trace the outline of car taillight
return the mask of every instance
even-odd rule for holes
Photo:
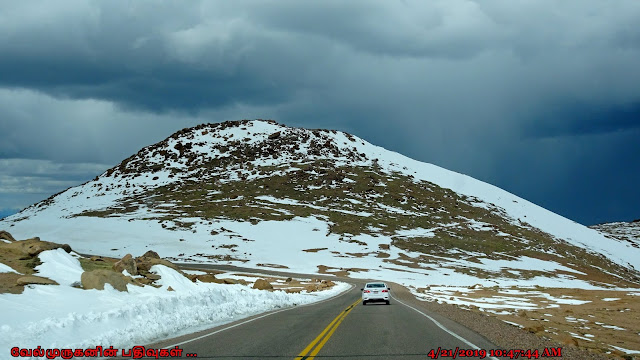
[[[383,294],[385,292],[388,292],[388,290],[382,290]]]
[[[364,293],[370,293],[370,291],[368,290],[364,290]]]

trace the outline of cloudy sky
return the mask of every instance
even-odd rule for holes
[[[393,150],[491,183],[583,224],[640,218],[640,0],[559,0],[283,1],[6,1],[0,0],[0,218],[62,190],[90,179],[147,145],[161,140],[177,130],[200,123],[249,118],[271,118],[287,125],[344,130]]]

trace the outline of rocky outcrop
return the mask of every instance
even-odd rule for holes
[[[180,271],[176,265],[165,259],[160,258],[160,256],[154,251],[149,250],[143,255],[135,259],[135,262],[137,270],[142,276],[144,273],[148,273],[150,269],[153,265],[164,265],[178,271],[182,274],[185,275],[182,271]]]
[[[99,269],[101,270],[86,271],[81,274],[81,282],[84,289],[94,289],[103,290],[106,283],[109,284],[118,291],[127,291],[127,284],[134,283],[132,278],[125,276],[121,273],[115,271]]]
[[[6,231],[2,230],[1,232],[0,230],[0,240],[6,240],[11,242],[15,242],[16,241],[10,233]]]
[[[59,285],[57,282],[47,278],[36,276],[24,276],[17,279],[16,282],[17,285],[22,286],[31,284],[46,285]]]
[[[113,269],[116,271],[121,273],[125,270],[131,275],[138,275],[138,270],[136,262],[134,259],[131,254],[126,254],[124,257],[113,265]]]
[[[6,244],[7,249],[17,250],[22,253],[22,259],[26,259],[34,257],[44,251],[60,248],[64,249],[68,253],[72,251],[71,247],[67,244],[59,244],[51,242],[39,240],[41,239],[37,237],[29,239],[20,241],[15,241],[10,244]]]
[[[268,282],[267,280],[263,279],[257,279],[254,284],[253,287],[253,289],[265,290],[273,290],[273,285]]]

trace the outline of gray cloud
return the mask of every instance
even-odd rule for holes
[[[42,159],[56,162],[114,164],[146,145],[160,140],[176,130],[202,122],[247,118],[273,118],[291,125],[343,129],[392,150],[486,180],[583,222],[624,216],[624,212],[636,211],[626,194],[610,192],[607,199],[592,195],[601,204],[617,201],[623,205],[603,208],[572,205],[574,197],[562,192],[579,188],[595,193],[603,181],[614,182],[616,178],[604,174],[619,173],[627,179],[636,179],[640,170],[614,167],[639,149],[634,136],[639,128],[640,80],[640,4],[634,0],[621,0],[604,5],[599,0],[539,1],[401,1],[299,2],[294,0],[273,2],[206,1],[183,3],[148,1],[0,2],[0,158]],[[533,176],[543,173],[559,174],[553,182]]]
[[[2,201],[0,205],[0,217],[3,217],[62,190],[82,183],[103,172],[110,166],[104,164],[86,163],[57,163],[47,160],[17,159],[0,159],[0,167],[3,171],[0,175],[0,197]]]

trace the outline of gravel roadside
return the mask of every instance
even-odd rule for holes
[[[559,343],[551,339],[539,336],[504,322],[494,317],[484,314],[462,309],[454,305],[418,300],[408,289],[401,285],[393,284],[393,294],[402,301],[414,306],[443,316],[476,332],[503,349],[538,349],[541,355],[544,348],[557,347],[562,347],[562,359],[591,360],[608,360],[619,357],[593,352],[583,348]]]

